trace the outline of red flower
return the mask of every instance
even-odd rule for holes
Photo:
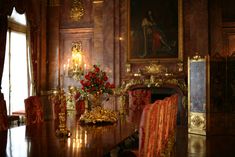
[[[108,77],[106,76],[104,76],[104,81],[107,81],[108,79]]]
[[[109,88],[110,87],[110,83],[108,81],[105,86],[107,88]]]
[[[96,77],[95,73],[92,73],[92,78],[96,78]]]
[[[115,84],[110,84],[110,82],[108,82],[108,78],[105,72],[104,72],[96,65],[94,65],[92,69],[85,75],[84,80],[81,80],[80,82],[82,86],[82,90],[83,92],[88,94],[89,93],[94,95],[98,93],[100,94],[104,93],[108,93],[111,94],[112,92],[112,88],[116,87],[113,85]]]
[[[96,74],[97,73],[101,70],[97,67],[95,69]]]
[[[84,80],[81,80],[80,82],[84,87]]]
[[[88,75],[85,75],[85,78],[88,80],[90,80],[90,75],[86,74]]]
[[[86,84],[86,86],[91,86],[91,82],[89,81],[87,81]]]

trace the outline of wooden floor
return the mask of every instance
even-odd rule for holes
[[[172,157],[235,157],[235,136],[221,136],[223,135],[215,136],[203,136],[192,134],[188,134],[187,129],[186,127],[178,126],[175,149],[174,148],[174,153]]]

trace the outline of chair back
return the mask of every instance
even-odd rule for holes
[[[143,110],[140,123],[139,134],[139,156],[142,157],[151,157],[162,156],[162,154],[167,154],[166,150],[171,150],[169,143],[173,143],[170,141],[174,135],[176,131],[176,123],[178,104],[178,95],[176,94],[162,100],[158,100],[156,101],[152,104],[146,105],[144,109]]]
[[[9,126],[8,125],[7,111],[6,106],[6,100],[5,102],[4,97],[2,93],[0,93],[0,131],[3,130],[7,130]]]
[[[32,96],[28,97],[28,98],[24,100],[25,105],[26,121],[26,125],[30,125],[32,124],[39,123],[43,122],[44,118],[42,104],[40,98],[37,96]]]
[[[129,97],[129,120],[133,122],[139,122],[144,108],[147,104],[150,104],[151,98],[151,90],[149,89],[136,89],[128,91]]]

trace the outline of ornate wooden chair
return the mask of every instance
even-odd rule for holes
[[[8,125],[8,119],[7,114],[6,103],[4,99],[4,97],[2,93],[0,93],[0,131],[3,130],[7,130],[9,126]]]
[[[26,125],[32,125],[30,124],[40,123],[44,121],[44,118],[42,104],[40,98],[37,96],[32,96],[28,97],[28,98],[24,100],[25,105],[26,119]]]
[[[162,100],[158,100],[144,108],[143,113],[141,118],[139,139],[139,151],[138,156],[144,157],[147,156],[169,156],[171,152],[172,148],[173,145],[175,141],[176,123],[177,116],[178,102],[178,95],[176,94]]]
[[[160,100],[158,100],[151,104],[145,107],[143,113],[141,117],[141,121],[139,131],[139,151],[138,156],[144,157],[147,156],[153,156],[156,154],[160,154],[160,148],[161,146],[159,144],[161,140],[162,136],[163,124],[164,104],[164,101]]]
[[[151,104],[146,105],[142,112],[140,124],[139,129],[139,149],[137,150],[126,151],[122,154],[121,155],[131,156],[148,157],[157,156],[155,157],[162,156],[170,156],[171,151],[175,142],[176,123],[178,104],[178,95],[176,94],[162,100],[158,100]]]
[[[135,90],[131,90],[128,92],[129,96],[129,115],[130,121],[135,121],[139,122],[140,120],[141,115],[143,110],[146,105],[150,103],[151,99],[151,90],[149,89],[133,89]]]

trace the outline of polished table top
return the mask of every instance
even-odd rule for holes
[[[80,125],[78,119],[71,115],[67,117],[67,126],[72,134],[70,138],[58,138],[55,133],[58,127],[58,121],[46,121],[43,123],[35,125],[23,126],[18,127],[9,129],[6,131],[0,131],[0,156],[2,157],[6,156],[11,157],[38,157],[36,156],[45,157],[74,157],[72,156],[81,157],[99,157],[103,156],[113,149],[116,145],[125,139],[129,136],[134,133],[136,127],[133,123],[129,123],[123,118],[119,120],[117,124],[102,126],[88,126]]]

